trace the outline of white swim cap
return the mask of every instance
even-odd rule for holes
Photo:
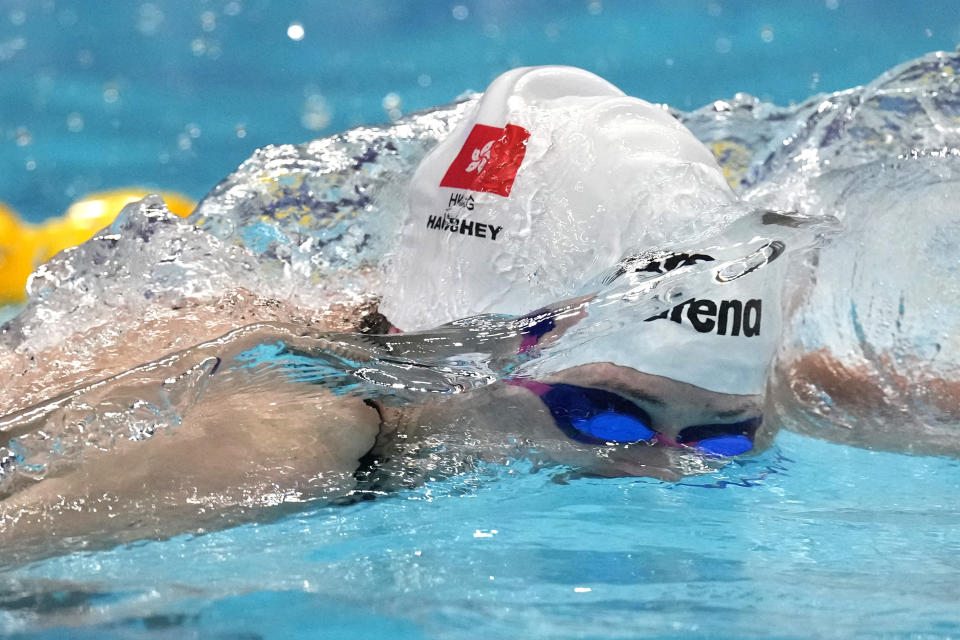
[[[631,249],[662,246],[688,236],[698,228],[698,213],[736,200],[711,154],[688,130],[662,108],[629,96],[596,75],[567,66],[516,68],[495,79],[473,110],[420,164],[409,187],[409,211],[388,265],[380,309],[393,324],[406,331],[428,328],[463,317],[484,313],[522,314],[573,295],[588,278],[617,263]],[[615,345],[608,351],[579,354],[593,362],[612,361],[656,374],[628,353],[612,360]],[[638,331],[673,324],[688,330],[691,325],[672,321],[639,322]],[[688,339],[708,345],[717,342],[694,330]],[[683,340],[668,343],[685,349]]]
[[[598,337],[572,348],[562,348],[562,340],[542,368],[546,373],[588,363],[608,362],[676,380],[721,393],[750,395],[763,393],[766,383],[768,370],[780,342],[781,323],[781,289],[785,265],[782,259],[752,270],[733,282],[702,288],[701,295],[691,295],[670,309],[651,316],[632,318],[626,322],[609,322]],[[671,253],[655,260],[627,260],[624,269],[645,275],[667,274],[676,269],[691,266],[708,269],[713,275],[730,271],[720,259],[714,259],[712,248],[706,247],[702,253]],[[758,249],[753,255],[771,257],[779,256],[779,250],[761,240],[754,242]],[[615,309],[616,314],[631,314],[632,309]]]

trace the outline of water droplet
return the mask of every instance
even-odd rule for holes
[[[137,28],[143,35],[152,35],[156,33],[163,22],[165,18],[163,11],[158,7],[151,3],[143,3],[139,9],[139,14],[137,22]]]
[[[16,37],[0,44],[0,61],[12,59],[16,53],[25,48],[27,42],[25,38],[21,37]]]
[[[402,103],[400,96],[398,94],[391,92],[384,97],[382,101],[382,105],[384,109],[389,109],[398,108]]]
[[[303,39],[305,35],[305,30],[303,26],[300,22],[291,22],[287,29],[287,35],[290,39],[295,41],[299,41]]]
[[[77,52],[77,60],[79,65],[84,68],[88,68],[92,65],[94,61],[94,57],[91,51],[86,49],[83,49]]]
[[[26,127],[17,127],[15,134],[15,141],[18,146],[23,147],[30,145],[32,142],[32,135]]]
[[[427,74],[420,74],[417,81],[418,85],[425,88],[430,86],[432,82],[431,76]]]
[[[103,93],[103,98],[106,103],[112,104],[117,102],[119,98],[119,91],[117,85],[109,84],[105,86]]]
[[[505,253],[501,253],[493,260],[494,267],[498,272],[502,274],[512,270],[515,262],[511,255]]]
[[[772,27],[766,26],[761,29],[760,36],[763,41],[768,43],[773,41],[774,37],[774,33]]]
[[[392,120],[398,120],[401,116],[402,99],[397,93],[391,92],[384,97],[382,101],[382,105],[388,116]]]
[[[84,120],[81,114],[72,111],[67,117],[67,127],[70,132],[76,133],[82,131],[84,127]]]
[[[216,29],[216,17],[214,13],[210,11],[205,11],[207,12],[202,13],[200,18],[201,22],[201,28],[206,32],[211,32]]]
[[[67,8],[61,12],[58,17],[58,21],[62,27],[68,28],[71,27],[77,23],[78,19],[77,13],[72,9]]]
[[[601,0],[591,0],[588,4],[587,8],[589,13],[592,15],[598,15],[602,12],[603,8]]]
[[[331,111],[323,95],[318,93],[312,93],[308,95],[301,114],[301,123],[304,128],[313,131],[319,131],[324,129],[330,124],[331,118]]]
[[[465,20],[469,15],[469,9],[464,5],[456,5],[452,7],[452,15],[454,19],[459,20]]]
[[[718,37],[715,42],[715,49],[718,53],[722,54],[726,54],[730,52],[732,47],[732,43],[730,39],[726,37]]]

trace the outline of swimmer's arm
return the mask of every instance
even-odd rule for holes
[[[70,539],[83,546],[105,546],[141,538],[161,538],[188,532],[217,529],[282,514],[284,504],[344,497],[354,489],[358,461],[372,448],[379,428],[379,414],[358,398],[342,398],[302,385],[281,382],[254,392],[231,393],[228,389],[217,390],[178,426],[144,441],[121,440],[108,451],[88,447],[67,472],[41,480],[0,501],[0,548],[6,554],[50,554],[59,541]]]
[[[73,454],[40,481],[18,484],[14,493],[0,498],[0,548],[9,551],[12,545],[47,539],[48,535],[75,536],[90,543],[172,535],[199,529],[220,528],[264,515],[263,508],[304,500],[340,498],[353,491],[359,460],[372,448],[380,429],[380,414],[361,398],[334,394],[321,386],[294,381],[282,369],[247,369],[239,365],[235,356],[285,333],[267,326],[240,331],[233,339],[215,341],[76,390],[71,397],[15,422],[4,435],[38,447],[48,445],[75,411],[129,405],[131,399],[149,399],[159,407],[163,398],[179,401],[179,421],[163,425],[145,439],[131,440],[126,425],[90,424],[84,433],[79,453]],[[176,393],[157,396],[168,380],[179,380],[184,386],[171,389]],[[110,428],[122,430],[105,439]],[[202,391],[191,401],[189,391]]]
[[[905,367],[887,352],[880,352],[872,359],[842,360],[824,348],[807,353],[779,366],[778,377],[781,382],[777,391],[784,406],[798,416],[813,415],[810,424],[798,418],[794,427],[813,436],[864,448],[937,455],[960,455],[960,443],[953,427],[960,419],[960,380],[931,374],[923,367],[918,367],[913,375],[904,373]],[[830,415],[829,429],[817,420],[823,415]]]

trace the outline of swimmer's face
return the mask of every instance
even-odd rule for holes
[[[496,385],[469,393],[444,398],[418,407],[382,408],[385,419],[401,432],[435,432],[437,442],[462,443],[467,439],[473,447],[490,448],[479,455],[495,461],[497,449],[503,451],[507,458],[517,453],[515,442],[538,461],[568,465],[578,473],[597,476],[648,476],[671,480],[710,470],[711,465],[722,464],[722,458],[701,454],[688,447],[672,445],[683,430],[693,426],[741,423],[761,416],[762,396],[720,394],[658,376],[607,363],[593,363],[564,370],[544,379],[543,385],[565,385],[598,390],[612,394],[635,406],[649,418],[649,427],[659,434],[657,438],[628,444],[589,444],[569,437],[557,424],[543,398],[534,391],[519,385]]]
[[[675,441],[683,429],[693,426],[711,424],[735,424],[761,417],[762,410],[762,395],[735,395],[718,393],[660,376],[643,373],[634,369],[608,363],[592,363],[564,370],[551,376],[546,382],[553,384],[560,383],[604,390],[617,394],[636,405],[650,417],[650,427],[667,439]]]
[[[744,452],[752,447],[762,408],[762,397],[758,395],[734,395],[717,393],[666,378],[607,363],[593,363],[563,370],[544,381],[549,385],[573,385],[578,388],[598,390],[616,395],[637,408],[646,426],[656,432],[654,436],[632,444],[611,445],[600,442],[584,445],[580,434],[571,434],[576,441],[567,451],[575,455],[568,462],[579,466],[586,474],[608,476],[643,475],[674,480],[685,474],[706,471],[702,464],[709,460],[719,460],[717,456],[701,455],[696,450],[712,441],[704,440],[694,446],[681,446],[680,442],[690,442],[690,435],[707,431],[724,433],[728,424],[730,434],[712,442],[728,442],[732,438],[741,449],[728,455]],[[747,436],[733,436],[737,433],[747,433]],[[562,454],[557,460],[564,462]]]

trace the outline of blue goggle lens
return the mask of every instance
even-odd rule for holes
[[[541,397],[559,428],[572,439],[589,444],[605,444],[609,442],[630,443],[650,440],[656,435],[649,425],[649,417],[636,405],[613,393],[600,390],[563,384],[554,384]]]
[[[723,457],[741,455],[753,449],[753,436],[760,424],[762,419],[758,417],[731,424],[715,424],[694,426],[686,428],[677,435],[677,442],[691,447],[705,454]]]
[[[605,412],[586,420],[575,420],[571,423],[575,429],[605,442],[617,442],[626,443],[650,440],[655,436],[655,432],[642,422],[634,417],[611,412]]]
[[[750,451],[753,447],[753,441],[748,437],[744,435],[729,435],[705,439],[691,446],[695,449],[706,454],[722,457],[726,457],[740,455]]]

